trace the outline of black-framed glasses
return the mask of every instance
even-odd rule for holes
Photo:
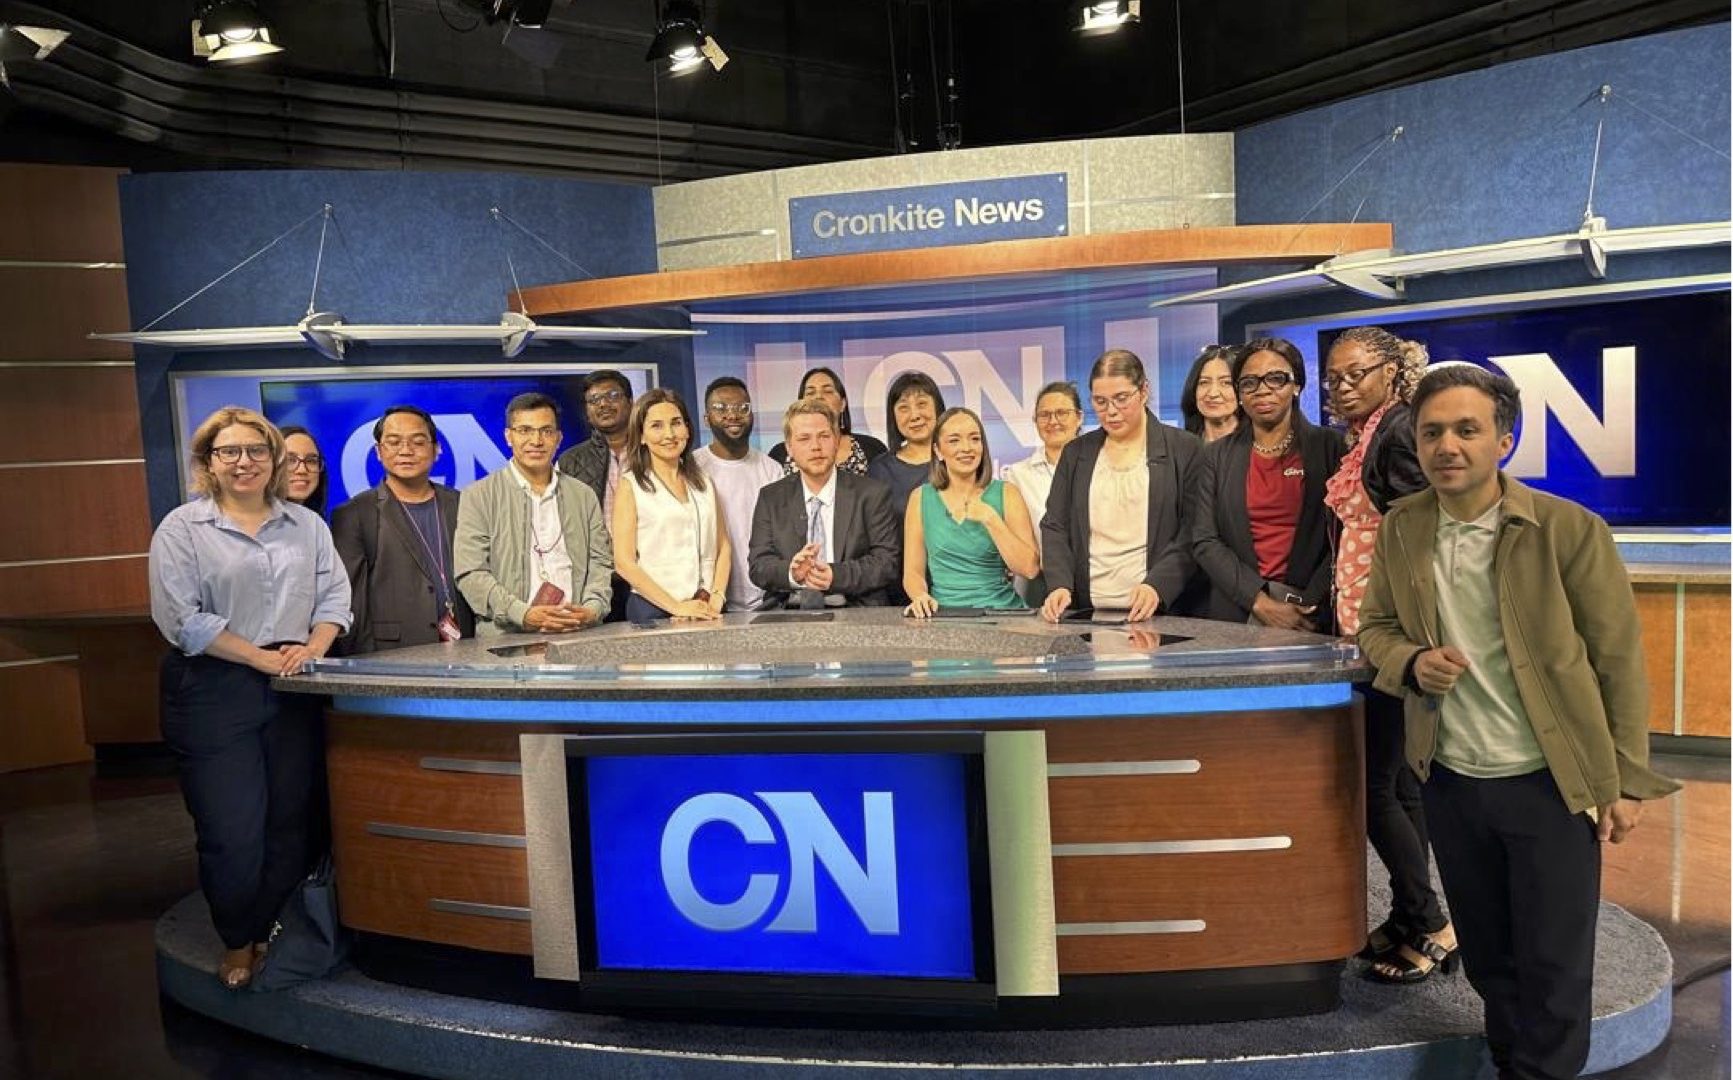
[[[1104,413],[1110,410],[1123,413],[1142,390],[1120,391],[1110,397],[1094,396],[1091,400],[1095,409],[1098,414]]]
[[[322,457],[318,454],[299,455],[289,451],[285,456],[285,468],[290,472],[302,467],[311,472],[318,472],[322,466]]]
[[[1062,423],[1079,414],[1079,410],[1070,408],[1036,412],[1035,418],[1040,424]]]
[[[235,445],[211,448],[208,456],[222,463],[231,465],[239,462],[243,454],[252,462],[265,462],[271,459],[271,449],[268,444],[258,443],[257,444]]]
[[[1244,397],[1257,392],[1260,386],[1272,392],[1276,392],[1296,382],[1294,376],[1288,371],[1277,370],[1268,372],[1261,376],[1251,375],[1239,377],[1236,384],[1238,393]]]
[[[559,433],[559,429],[551,426],[535,427],[524,425],[517,425],[509,429],[517,438],[525,440],[536,439],[544,441],[555,439]]]
[[[718,402],[714,402],[708,405],[708,411],[713,415],[725,417],[746,417],[752,415],[752,407],[750,403],[733,404]]]
[[[1326,388],[1355,388],[1372,372],[1379,369],[1384,364],[1376,364],[1368,367],[1344,369],[1338,372],[1326,372],[1323,379]]]
[[[585,402],[590,405],[614,404],[623,401],[627,396],[624,391],[616,388],[592,392],[585,395]]]

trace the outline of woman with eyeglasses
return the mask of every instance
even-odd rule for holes
[[[1296,346],[1284,339],[1266,338],[1249,342],[1235,355],[1233,379],[1248,424],[1206,448],[1192,495],[1192,550],[1210,585],[1202,613],[1211,618],[1306,631],[1326,630],[1332,621],[1328,605],[1331,563],[1324,486],[1340,461],[1344,444],[1338,432],[1309,423],[1296,404],[1305,380],[1305,364]]]
[[[316,442],[307,428],[296,425],[287,425],[279,429],[285,440],[285,469],[287,481],[285,496],[288,500],[305,506],[321,517],[325,513],[328,491],[328,478],[323,457]]]
[[[888,451],[869,462],[867,475],[884,483],[891,489],[892,507],[907,506],[910,494],[928,481],[933,459],[933,444],[937,418],[946,408],[941,392],[931,377],[922,372],[908,371],[900,374],[892,381],[886,395],[886,414],[890,429]]]
[[[992,462],[980,416],[965,408],[952,408],[938,418],[929,480],[907,498],[904,519],[904,589],[910,600],[904,614],[916,618],[932,617],[941,607],[997,609],[1022,608],[1023,602],[1010,585],[1010,574],[1032,578],[1040,571],[1030,516],[1018,490],[993,476]]]
[[[1060,453],[1080,434],[1083,416],[1081,395],[1073,382],[1057,380],[1043,387],[1037,397],[1034,419],[1042,445],[1030,456],[1007,469],[1005,479],[1018,489],[1035,525],[1034,536],[1038,558],[1041,551],[1041,533],[1039,524],[1045,514]],[[1014,587],[1029,606],[1038,608],[1044,603],[1047,593],[1044,573],[1027,578],[1016,577]]]
[[[1327,483],[1325,502],[1340,523],[1334,570],[1336,627],[1343,636],[1356,636],[1378,530],[1391,501],[1428,487],[1416,457],[1414,424],[1408,404],[1429,360],[1425,346],[1364,325],[1338,335],[1327,354],[1324,380],[1333,416],[1346,423],[1348,450]],[[1391,913],[1370,935],[1361,955],[1371,961],[1369,975],[1384,982],[1409,983],[1426,979],[1456,951],[1456,936],[1430,883],[1427,832],[1418,777],[1406,766],[1404,705],[1401,700],[1365,685],[1360,687],[1365,703],[1367,837],[1390,874]]]
[[[1041,610],[1049,622],[1098,610],[1125,611],[1129,621],[1139,622],[1161,612],[1187,613],[1193,596],[1186,591],[1196,569],[1186,540],[1185,493],[1190,486],[1201,445],[1193,435],[1162,423],[1148,410],[1149,384],[1142,361],[1129,350],[1111,349],[1096,359],[1089,376],[1090,398],[1102,427],[1074,440],[1061,451],[1041,525],[1043,574],[1049,591]]]
[[[1181,391],[1180,404],[1186,430],[1197,436],[1206,444],[1232,434],[1238,428],[1240,413],[1231,367],[1235,351],[1232,346],[1213,344],[1205,347],[1194,362],[1187,375]]]
[[[870,436],[852,432],[847,395],[840,377],[829,367],[817,367],[807,371],[802,377],[797,394],[798,399],[814,398],[825,403],[839,419],[841,434],[837,455],[837,469],[865,477],[872,461],[888,452],[885,444]],[[796,470],[788,455],[786,444],[778,442],[767,454],[782,465],[785,475],[793,475]]]
[[[319,750],[320,699],[310,695],[277,693],[270,680],[298,674],[309,661],[324,655],[351,623],[350,586],[323,519],[286,498],[285,438],[265,417],[249,409],[227,406],[208,417],[192,435],[190,468],[198,498],[168,513],[151,538],[149,567],[152,619],[172,647],[159,670],[163,737],[178,759],[182,792],[196,830],[200,881],[224,949],[217,972],[225,988],[238,989],[249,982],[283,901],[310,868],[309,832]]]
[[[715,489],[693,457],[694,429],[685,402],[673,391],[659,387],[646,393],[635,402],[628,426],[630,453],[627,476],[632,482],[619,484],[613,509],[613,541],[616,572],[632,587],[626,605],[626,618],[634,624],[668,618],[684,621],[717,619],[723,610],[732,560],[730,541],[723,523]]]

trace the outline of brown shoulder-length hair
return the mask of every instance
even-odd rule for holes
[[[941,459],[937,449],[945,425],[952,419],[964,416],[974,423],[981,434],[982,457],[975,471],[974,481],[984,487],[993,478],[993,465],[984,424],[976,413],[968,408],[959,406],[945,410],[935,422],[933,441],[934,451],[929,468],[929,479],[936,491],[948,488],[951,478],[948,467]]]
[[[680,475],[691,488],[700,491],[706,490],[707,486],[704,473],[693,457],[696,434],[688,408],[679,394],[670,389],[658,387],[650,390],[634,401],[627,431],[627,444],[630,448],[629,471],[640,487],[647,492],[654,492],[650,451],[642,440],[648,412],[654,405],[667,403],[676,406],[687,432],[687,441],[681,452],[677,468]]]
[[[266,493],[269,498],[284,499],[288,477],[285,467],[285,440],[279,429],[260,413],[242,406],[225,406],[215,411],[198,426],[191,437],[189,463],[193,490],[200,495],[216,498],[219,493],[218,484],[209,464],[212,445],[218,433],[228,426],[240,425],[252,428],[265,440],[271,451],[272,474]]]

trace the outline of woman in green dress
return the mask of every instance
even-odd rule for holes
[[[931,618],[941,607],[1003,609],[1024,606],[1009,582],[1011,574],[1032,578],[1040,570],[1028,508],[1017,489],[995,478],[981,419],[965,407],[945,410],[935,425],[931,479],[909,495],[905,512],[904,587],[911,600],[904,612],[908,617]]]

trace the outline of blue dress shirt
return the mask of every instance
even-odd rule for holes
[[[152,618],[165,638],[188,655],[202,654],[225,628],[257,646],[289,641],[305,643],[314,624],[327,621],[347,631],[352,621],[350,583],[335,552],[329,528],[318,515],[297,504],[273,499],[271,515],[252,537],[228,519],[207,496],[179,507],[166,516],[152,537],[149,558]]]

